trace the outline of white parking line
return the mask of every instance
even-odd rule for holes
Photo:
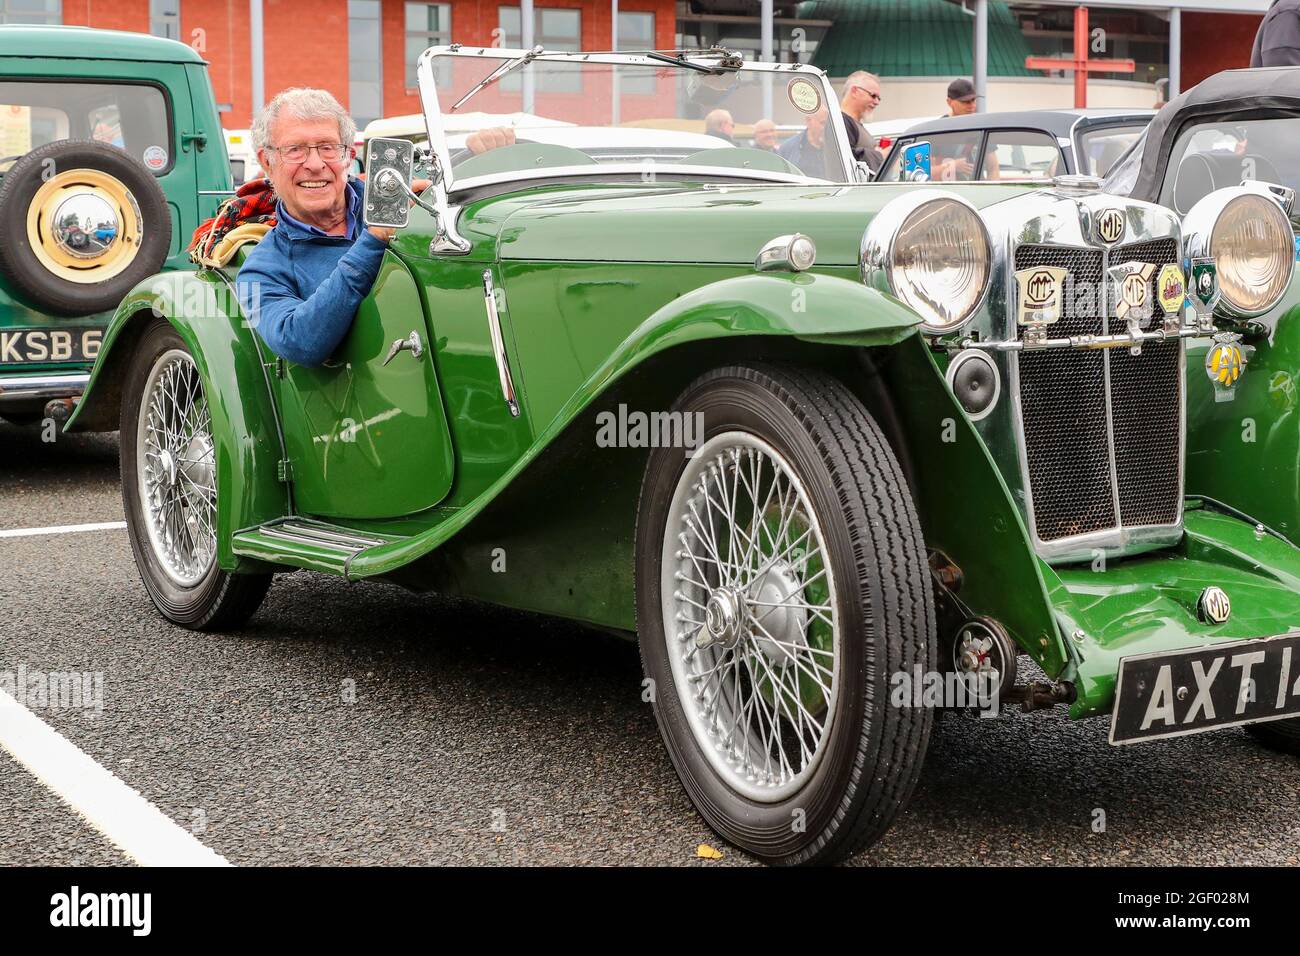
[[[126,523],[122,521],[116,521],[60,526],[54,526],[20,529],[0,530],[0,538],[12,538],[32,536],[61,534],[103,530],[117,530],[126,528]]]
[[[0,746],[96,829],[134,861],[147,866],[230,866],[227,860],[203,844],[134,790],[40,719],[5,691],[0,689]]]

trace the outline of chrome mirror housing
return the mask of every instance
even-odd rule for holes
[[[414,165],[415,146],[410,140],[374,137],[369,141],[367,149],[367,176],[364,193],[365,222],[370,226],[401,228],[406,226],[409,220],[410,198],[415,197],[410,188]]]

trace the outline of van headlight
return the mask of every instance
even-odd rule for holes
[[[1185,250],[1188,258],[1214,257],[1221,296],[1219,311],[1231,318],[1254,318],[1268,312],[1279,302],[1289,286],[1296,256],[1295,237],[1289,220],[1278,201],[1265,191],[1253,186],[1239,186],[1216,190],[1195,204],[1184,219]]]
[[[890,201],[871,222],[863,236],[860,261],[863,281],[903,301],[921,315],[924,332],[942,335],[960,330],[976,313],[987,294],[991,270],[991,242],[982,218],[971,204],[953,193],[918,189]]]

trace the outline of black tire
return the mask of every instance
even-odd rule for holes
[[[815,864],[836,862],[881,837],[910,798],[922,767],[933,718],[928,709],[890,706],[890,675],[937,667],[935,610],[920,525],[899,463],[869,413],[841,383],[819,372],[781,366],[731,366],[707,373],[688,387],[675,404],[673,411],[704,414],[703,443],[724,432],[742,429],[781,453],[804,485],[822,530],[836,587],[842,658],[833,716],[823,755],[799,790],[780,802],[761,802],[742,795],[719,774],[701,749],[674,684],[660,595],[663,541],[674,492],[687,467],[681,449],[654,449],[649,458],[640,498],[636,542],[636,588],[639,640],[646,676],[654,682],[654,713],[673,764],[694,806],[724,839],[772,864]],[[799,816],[802,833],[791,823]]]
[[[153,603],[168,620],[187,629],[209,631],[233,629],[245,623],[259,608],[271,583],[272,574],[235,574],[221,570],[215,560],[202,578],[190,587],[180,586],[165,572],[150,540],[143,511],[137,465],[137,424],[143,404],[148,377],[158,359],[171,350],[189,351],[182,339],[167,321],[157,318],[145,329],[130,360],[125,381],[120,423],[120,463],[122,496],[133,553],[141,579]]]
[[[1247,725],[1246,731],[1267,748],[1290,755],[1300,756],[1300,718],[1294,718]]]
[[[16,162],[0,181],[0,234],[6,238],[0,244],[0,275],[34,306],[57,316],[83,316],[116,308],[132,287],[160,270],[170,250],[172,234],[171,214],[161,187],[145,166],[122,149],[98,141],[61,140],[33,149]],[[52,273],[33,250],[27,227],[28,215],[37,192],[49,176],[83,169],[97,171],[116,178],[133,198],[140,214],[143,235],[133,258],[122,271],[101,281],[80,284]]]

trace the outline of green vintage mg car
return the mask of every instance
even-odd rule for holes
[[[2,25],[0,29],[0,302],[0,417],[19,423],[66,418],[84,388],[114,309],[137,283],[163,269],[190,268],[184,245],[196,227],[232,189],[214,96],[204,61],[193,49],[179,42],[129,33],[70,27]]]
[[[652,706],[671,760],[698,811],[724,838],[769,862],[833,861],[879,837],[910,799],[938,707],[1016,701],[1026,710],[1064,705],[1073,718],[1110,717],[1115,745],[1243,724],[1276,746],[1295,746],[1300,705],[1300,549],[1268,526],[1185,485],[1189,389],[1213,386],[1183,377],[1187,343],[1215,335],[1219,316],[1273,306],[1242,291],[1291,241],[1280,196],[1260,185],[1216,191],[1189,214],[1100,192],[1096,179],[954,187],[861,182],[825,75],[804,65],[747,64],[729,51],[571,54],[451,46],[427,50],[418,69],[430,146],[424,156],[408,141],[376,140],[368,153],[367,218],[402,228],[349,336],[323,368],[300,367],[271,355],[235,303],[236,266],[145,281],[123,300],[72,429],[120,426],[124,502],[141,579],[161,614],[184,628],[232,629],[255,612],[275,574],[297,569],[458,594],[584,622],[638,639],[646,677],[636,692]],[[462,109],[512,127],[514,143],[476,154],[443,130]],[[773,153],[734,144],[726,128],[767,118],[804,129]],[[414,163],[436,183],[411,206],[406,179]],[[1037,664],[1037,680],[1017,675],[1017,658]]]

